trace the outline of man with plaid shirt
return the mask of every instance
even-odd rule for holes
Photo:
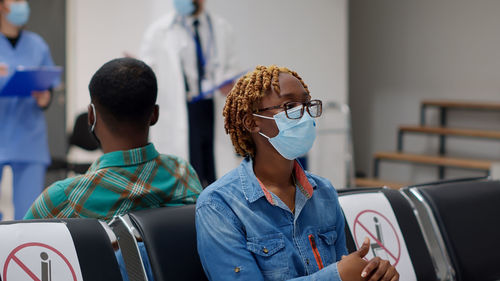
[[[89,86],[91,102],[88,108],[89,124],[91,124],[91,131],[99,142],[105,154],[95,161],[85,174],[56,182],[45,190],[33,204],[24,219],[49,218],[87,217],[109,220],[114,216],[132,211],[163,206],[171,206],[187,204],[194,204],[202,188],[197,175],[189,163],[175,156],[158,154],[152,143],[148,143],[149,127],[157,122],[160,108],[156,105],[157,89],[157,81],[152,69],[141,61],[129,58],[114,59],[103,65],[94,75]]]

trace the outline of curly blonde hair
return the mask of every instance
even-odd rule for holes
[[[245,129],[243,122],[244,116],[251,114],[256,110],[261,100],[266,94],[266,92],[272,88],[276,93],[280,94],[279,77],[279,73],[289,73],[299,80],[309,95],[309,90],[307,86],[296,72],[284,67],[280,67],[273,65],[267,67],[259,65],[252,71],[241,77],[236,83],[226,98],[226,102],[223,111],[225,132],[230,135],[232,143],[236,152],[242,156],[249,156],[253,157],[255,154],[255,145],[252,139],[249,131]]]

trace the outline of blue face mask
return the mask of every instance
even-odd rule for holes
[[[258,133],[268,139],[271,144],[283,157],[289,160],[293,160],[306,154],[311,149],[316,137],[316,124],[313,118],[305,111],[301,119],[297,119],[295,120],[287,118],[285,112],[283,111],[271,117],[255,114],[254,115],[262,118],[275,120],[280,133],[276,136],[271,138],[260,132]],[[301,107],[298,107],[294,110],[301,110]]]
[[[7,15],[7,20],[12,24],[19,27],[24,26],[27,22],[29,18],[30,12],[30,8],[27,2],[14,2],[9,5],[10,11]]]
[[[183,16],[187,16],[191,15],[195,12],[196,8],[196,7],[192,0],[174,0],[174,6],[176,10],[179,14]]]

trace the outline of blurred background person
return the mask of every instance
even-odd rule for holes
[[[31,97],[20,97],[12,96],[0,98],[0,180],[1,180],[3,168],[7,165],[12,168],[13,176],[13,187],[14,213],[15,219],[22,219],[27,210],[43,189],[46,169],[50,162],[47,134],[47,128],[43,110],[50,106],[51,92],[48,90],[39,92],[34,91]],[[53,62],[49,48],[45,41],[38,34],[22,29],[30,17],[30,7],[26,0],[0,0],[0,90],[4,87],[9,78],[13,75],[18,66],[30,67],[53,66]]]
[[[231,28],[227,22],[220,18],[205,11],[205,0],[173,0],[175,10],[162,17],[148,28],[141,46],[140,58],[153,68],[158,78],[159,89],[158,102],[161,112],[157,126],[152,128],[151,135],[152,140],[157,146],[159,151],[163,153],[174,154],[189,160],[197,172],[203,186],[207,186],[216,179],[216,174],[214,154],[214,130],[216,126],[214,112],[219,99],[222,105],[225,97],[232,87],[233,81],[238,75],[241,70],[237,68]],[[218,152],[216,157],[235,157],[231,149]],[[222,95],[218,95],[219,90]]]

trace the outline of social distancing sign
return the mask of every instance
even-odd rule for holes
[[[365,257],[368,260],[376,256],[389,261],[397,269],[400,274],[400,280],[416,280],[416,276],[412,264],[405,242],[390,203],[382,193],[369,193],[340,196],[339,200],[343,210],[352,235],[358,250],[367,236],[370,240],[370,249],[368,253]]]
[[[76,252],[71,235],[64,223],[18,223],[7,225],[0,225],[0,238],[2,242],[0,245],[0,273],[3,281],[80,281],[83,280]]]

